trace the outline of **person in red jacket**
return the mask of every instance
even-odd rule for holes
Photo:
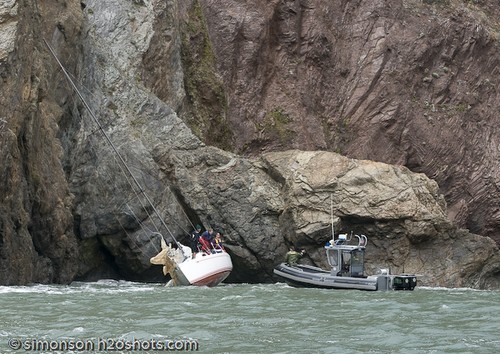
[[[213,249],[214,232],[213,228],[209,228],[204,232],[202,234],[199,239],[202,246],[202,251],[206,252],[207,253],[211,253],[212,247]]]

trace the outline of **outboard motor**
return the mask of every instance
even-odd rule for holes
[[[406,274],[402,274],[400,275],[394,276],[393,281],[393,289],[396,290],[412,290],[416,287],[417,281],[417,279],[415,275]]]

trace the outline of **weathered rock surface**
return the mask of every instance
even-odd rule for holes
[[[351,157],[404,165],[416,172],[422,172],[438,182],[449,206],[448,216],[460,226],[500,241],[500,98],[498,88],[500,84],[500,7],[496,1],[420,0],[394,2],[381,0],[367,1],[272,1],[200,0],[228,99],[227,119],[234,136],[232,143],[237,152],[253,155],[268,151],[292,148],[335,151]]]
[[[57,101],[58,97],[48,90],[49,72],[47,68],[48,54],[42,46],[40,33],[45,33],[47,28],[54,29],[59,22],[64,22],[71,17],[73,23],[66,33],[71,38],[75,38],[82,16],[79,4],[73,3],[36,7],[36,2],[4,1],[0,6],[0,77],[2,88],[0,92],[0,162],[2,177],[0,189],[0,284],[15,284],[33,282],[70,282],[78,270],[78,258],[77,241],[73,233],[72,207],[73,202],[61,163],[63,155],[61,143],[57,138],[59,121],[63,113]]]
[[[294,147],[337,150],[347,154],[405,164],[417,171],[419,167],[400,159],[413,145],[405,142],[418,131],[429,131],[429,127],[411,129],[418,106],[405,112],[401,89],[387,85],[377,86],[404,55],[384,54],[387,47],[347,45],[347,38],[370,38],[378,32],[370,21],[389,21],[390,6],[381,13],[381,2],[371,5],[318,2],[257,2],[242,18],[238,2],[134,0],[130,1],[67,1],[58,3],[9,1],[0,6],[0,24],[4,41],[0,50],[0,76],[3,84],[0,96],[0,162],[2,169],[0,228],[0,283],[64,282],[112,277],[142,280],[160,280],[162,271],[148,263],[159,247],[158,229],[170,241],[172,236],[184,241],[193,224],[200,223],[223,230],[235,267],[231,281],[272,281],[272,267],[281,261],[289,243],[308,249],[307,262],[324,266],[321,248],[331,236],[332,215],[337,231],[366,233],[370,241],[367,252],[368,270],[389,266],[393,271],[418,272],[424,285],[500,288],[499,247],[489,238],[458,229],[446,218],[449,212],[437,184],[422,174],[412,173],[405,167],[345,157],[333,152],[290,150],[246,158],[217,148],[232,145],[253,155],[258,151]],[[76,73],[79,86],[106,132],[157,210],[145,206],[145,193],[124,175],[96,125],[72,91],[41,39],[46,37],[71,73]],[[419,21],[404,11],[426,17],[424,9],[445,10],[407,1],[400,10],[405,26],[415,29]],[[496,174],[490,155],[486,154],[481,162],[474,162],[474,173],[482,177],[484,166]],[[489,132],[491,152],[497,148],[495,125]],[[496,108],[495,91],[484,91],[486,101]],[[486,41],[481,46],[487,52],[495,52],[498,44]],[[363,6],[376,6],[366,21],[356,21],[368,13]],[[381,67],[375,68],[380,53],[389,57]],[[401,70],[395,78],[409,81],[409,72]],[[367,53],[366,61],[359,61],[353,53]],[[166,220],[166,226],[157,222],[156,211]],[[337,17],[337,8],[343,8],[343,19]],[[498,197],[490,192],[487,205]],[[475,63],[478,57],[461,54]],[[339,122],[347,123],[338,135]],[[425,156],[433,150],[417,150]],[[328,28],[319,26],[333,19]],[[378,101],[384,90],[387,99]],[[399,133],[401,145],[394,143]],[[229,41],[223,34],[236,36]],[[443,138],[446,149],[451,145]]]
[[[412,272],[424,275],[420,279],[425,285],[498,287],[498,248],[491,239],[468,233],[455,227],[447,220],[445,203],[436,183],[422,174],[414,174],[404,167],[368,161],[353,160],[334,153],[295,151],[267,153],[257,160],[249,160],[209,148],[203,148],[196,151],[157,151],[157,160],[181,194],[186,205],[190,205],[190,211],[202,217],[203,222],[224,230],[237,272],[230,277],[234,281],[269,281],[272,276],[272,269],[282,258],[291,244],[306,248],[309,262],[326,267],[322,246],[331,238],[331,226],[333,221],[337,232],[360,232],[369,235],[370,243],[367,253],[368,271],[373,272],[382,267],[389,267],[395,272]]]
[[[369,161],[349,159],[334,153],[290,151],[265,154],[262,159],[266,171],[280,183],[285,202],[281,218],[287,218],[291,229],[285,240],[290,243],[302,243],[307,249],[313,263],[327,267],[323,251],[317,251],[329,238],[333,212],[337,232],[353,232],[368,234],[370,244],[367,250],[368,273],[372,273],[386,265],[395,273],[407,272],[425,275],[419,279],[426,285],[459,286],[480,286],[498,287],[498,249],[492,240],[459,230],[447,220],[445,203],[436,183],[422,174],[411,173],[407,168]],[[464,269],[475,268],[474,276],[465,275]],[[463,250],[475,250],[470,253]]]

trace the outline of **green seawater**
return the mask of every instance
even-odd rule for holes
[[[300,289],[281,284],[224,284],[215,288],[195,287],[166,288],[163,284],[147,284],[107,280],[91,283],[77,283],[67,286],[44,285],[0,287],[0,353],[150,353],[175,352],[230,353],[500,353],[500,291],[480,291],[467,289],[419,288],[411,292],[368,292],[353,290]]]

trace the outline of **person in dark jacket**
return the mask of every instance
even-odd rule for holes
[[[285,260],[285,263],[288,265],[293,265],[297,264],[301,257],[305,254],[305,250],[303,250],[300,252],[298,252],[296,251],[294,246],[292,246],[289,248],[289,252],[287,252]]]
[[[193,253],[194,254],[199,251],[199,237],[200,239],[202,229],[200,225],[198,223],[195,227],[195,230],[191,232],[190,237],[190,247]]]

